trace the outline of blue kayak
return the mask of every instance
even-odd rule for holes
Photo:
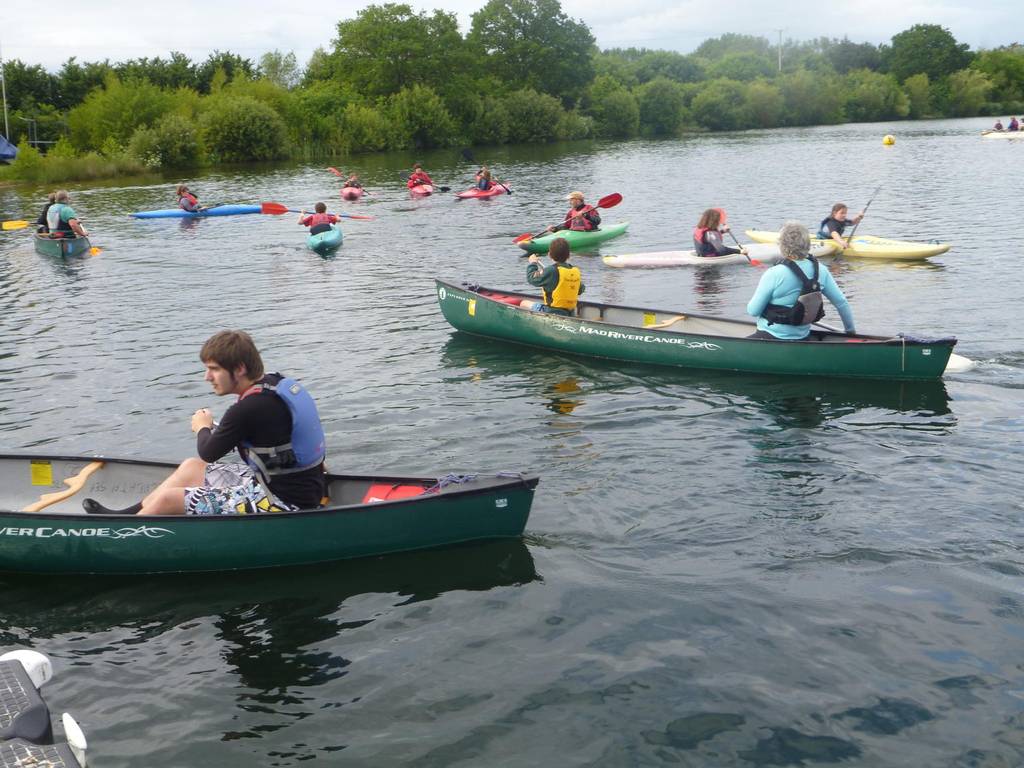
[[[332,225],[331,229],[307,237],[307,246],[316,253],[323,255],[329,254],[341,246],[343,238],[342,230],[336,225]]]
[[[136,218],[146,219],[153,218],[196,218],[245,214],[254,214],[261,213],[263,207],[259,205],[219,205],[202,211],[194,212],[178,208],[136,212],[130,215]]]

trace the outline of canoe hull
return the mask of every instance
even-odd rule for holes
[[[72,258],[88,256],[91,247],[88,237],[58,238],[51,238],[44,234],[37,233],[34,237],[35,250],[41,254],[56,258]]]
[[[364,192],[363,188],[349,187],[345,187],[340,190],[340,195],[343,200],[357,200],[363,196]]]
[[[410,194],[415,197],[424,197],[433,194],[434,190],[433,185],[425,184],[411,186],[409,189]]]
[[[604,226],[598,230],[582,231],[564,230],[548,234],[519,243],[518,246],[529,253],[546,253],[552,240],[557,237],[561,237],[567,240],[571,251],[578,251],[596,246],[601,243],[624,234],[629,226],[629,222]]]
[[[334,252],[342,245],[343,239],[343,232],[338,226],[334,225],[329,230],[313,235],[307,236],[307,247],[321,256]]]
[[[841,252],[841,256],[856,258],[871,258],[893,260],[905,260],[909,261],[920,260],[947,252],[952,245],[944,243],[924,243],[896,240],[869,235],[859,235],[855,234],[851,246]],[[754,230],[746,230],[746,234],[753,240],[760,243],[772,243],[777,242],[779,232]],[[828,242],[811,234],[812,245]]]
[[[581,302],[574,318],[519,309],[518,300],[540,298],[512,291],[461,287],[437,280],[436,285],[440,309],[454,328],[481,336],[578,355],[665,366],[788,375],[919,380],[936,379],[942,376],[956,339],[919,342],[912,339],[822,333],[823,340],[790,342],[745,338],[757,329],[754,323],[660,310]]]
[[[693,249],[686,251],[670,251],[628,254],[602,257],[603,262],[608,266],[620,268],[645,267],[716,266],[735,264],[749,264],[748,258],[741,254],[733,254],[722,256],[699,257]],[[745,246],[751,258],[767,264],[781,258],[781,254],[776,243],[754,243]],[[827,257],[836,250],[836,246],[831,243],[820,241],[812,246],[811,253],[818,258]]]
[[[992,130],[982,132],[982,137],[986,139],[1006,139],[1010,140],[1019,139],[1024,139],[1024,131],[998,131]]]
[[[168,209],[136,212],[130,215],[136,218],[142,219],[165,218],[203,218],[223,216],[262,213],[262,207],[258,205],[223,205],[196,212],[180,209]]]
[[[507,190],[503,185],[496,184],[486,191],[475,187],[455,194],[455,197],[461,199],[484,199],[506,194]]]
[[[92,474],[77,495],[37,512],[0,511],[0,571],[44,573],[149,573],[234,570],[307,564],[451,545],[468,541],[521,536],[527,521],[537,480],[536,476],[479,476],[469,481],[405,499],[361,503],[371,486],[417,484],[424,488],[437,484],[436,478],[367,478],[331,476],[331,506],[302,512],[253,515],[139,517],[83,514],[80,500],[93,496],[112,506],[128,505],[153,489],[175,465],[134,460],[0,455],[0,476],[4,484],[3,509],[21,509],[48,492],[61,490],[65,478],[73,477],[90,462],[103,461],[103,467]]]

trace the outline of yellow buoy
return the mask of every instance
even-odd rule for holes
[[[887,146],[891,146],[891,145],[895,144],[895,138],[892,134],[888,134],[883,137],[883,144]]]

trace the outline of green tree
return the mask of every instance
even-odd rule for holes
[[[169,61],[159,57],[134,59],[115,65],[114,70],[122,81],[145,80],[166,89],[174,89],[183,87],[197,88],[198,84],[195,65],[181,52],[172,52]]]
[[[11,59],[3,62],[3,76],[5,83],[7,98],[7,108],[11,111],[33,108],[39,105],[52,103],[56,95],[56,79],[40,65],[27,65],[19,59]]]
[[[843,117],[842,105],[844,97],[840,84],[834,75],[812,73],[804,70],[786,73],[776,81],[783,96],[785,106],[784,113],[786,125],[819,125],[839,123]]]
[[[68,110],[82,103],[90,92],[97,88],[102,87],[108,76],[113,74],[113,69],[109,62],[96,62],[81,64],[77,62],[75,57],[70,57],[62,66],[57,76],[57,96],[54,105],[63,110]]]
[[[712,78],[724,78],[747,82],[763,77],[770,77],[776,73],[777,65],[766,56],[750,51],[729,53],[711,64],[707,69],[707,77]]]
[[[71,142],[79,150],[100,149],[109,137],[122,146],[126,144],[138,127],[148,127],[174,108],[175,100],[172,94],[144,80],[122,82],[115,74],[109,74],[104,88],[92,91],[81,104],[70,111],[67,118]]]
[[[682,83],[692,83],[705,79],[707,76],[704,68],[696,58],[671,51],[645,51],[637,60],[635,66],[636,77],[640,83],[645,83],[660,77],[664,77]]]
[[[290,89],[295,87],[301,79],[301,75],[295,54],[291,52],[285,54],[275,49],[271,52],[264,53],[260,58],[258,69],[259,76],[268,80],[282,88]]]
[[[594,39],[586,25],[570,18],[564,13],[558,0],[489,0],[482,9],[473,14],[468,41],[486,63],[487,70],[502,82],[538,90],[574,103],[593,77],[594,69],[592,55]]]
[[[785,105],[784,99],[779,88],[774,84],[765,80],[758,80],[747,85],[745,97],[747,108],[748,119],[753,127],[766,128],[776,127],[782,124]]]
[[[883,61],[889,70],[901,83],[914,74],[926,73],[933,82],[968,66],[972,58],[968,45],[958,43],[953,35],[945,28],[935,24],[917,24],[893,37],[891,46],[883,50]]]
[[[906,117],[909,112],[909,100],[892,75],[885,75],[865,69],[850,71],[844,81],[843,90],[846,95],[845,113],[848,119],[855,122],[867,122]]]
[[[394,132],[393,147],[398,148],[413,148],[417,149],[447,146],[453,143],[456,131],[454,123],[441,98],[429,87],[418,85],[403,89],[389,99],[388,109]]]
[[[148,167],[177,168],[191,167],[199,164],[202,158],[202,149],[198,130],[193,122],[175,114],[168,114],[154,127],[137,129],[128,145],[128,152]]]
[[[694,52],[695,56],[712,61],[720,59],[730,54],[745,53],[752,53],[767,57],[772,54],[773,48],[770,42],[764,37],[731,33],[727,33],[715,38],[705,40]]]
[[[282,120],[271,107],[249,96],[219,96],[210,98],[206,110],[200,118],[203,140],[213,160],[223,162],[265,161],[279,159],[285,156],[285,141],[286,129]]]
[[[904,81],[903,88],[908,100],[909,117],[915,119],[927,117],[932,114],[930,81],[927,74],[919,73],[908,78]]]
[[[823,52],[837,73],[844,74],[857,69],[877,70],[881,65],[881,55],[878,47],[869,43],[854,43],[845,38],[839,41],[828,43]]]
[[[738,130],[748,127],[748,115],[745,95],[746,89],[743,83],[722,78],[705,82],[691,103],[690,108],[693,118],[698,125],[713,130]]]
[[[639,129],[639,107],[635,97],[619,83],[609,76],[602,76],[595,79],[586,93],[585,111],[594,121],[594,129],[597,136],[607,138],[628,138],[636,135]]]
[[[641,133],[650,136],[674,136],[678,135],[687,117],[687,110],[685,105],[682,85],[665,77],[659,77],[639,87],[636,92],[639,105],[639,118]]]
[[[351,103],[346,106],[342,116],[341,125],[341,132],[347,151],[354,152],[380,151],[387,147],[394,131],[388,118],[378,110],[368,106]]]
[[[1002,109],[1008,112],[1021,111],[1024,107],[1024,47],[1015,46],[980,52],[972,63],[971,68],[983,73],[989,78],[993,86],[991,97],[1002,105]]]
[[[509,117],[508,139],[510,143],[538,143],[554,141],[558,136],[558,128],[564,112],[559,101],[555,97],[529,89],[522,89],[506,95],[503,99],[505,109]]]
[[[210,54],[207,59],[196,67],[196,87],[202,93],[210,93],[215,91],[215,82],[218,78],[218,72],[222,72],[226,82],[238,79],[250,79],[256,76],[256,68],[251,60],[229,52],[222,52],[218,50]]]
[[[454,74],[472,69],[473,64],[466,45],[459,31],[456,16],[441,11],[414,13],[409,5],[388,3],[383,5],[371,5],[359,11],[355,19],[339,22],[332,57],[332,76],[351,84],[356,91],[370,98],[389,96],[414,85],[425,85],[444,95]]]
[[[982,107],[985,103],[993,86],[991,80],[984,74],[972,69],[964,69],[950,75],[948,79],[949,91],[949,112],[955,116],[971,116],[979,114]]]

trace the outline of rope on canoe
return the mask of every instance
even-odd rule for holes
[[[435,485],[425,489],[423,493],[428,493],[437,492],[449,486],[465,484],[474,481],[478,478],[479,474],[467,474],[463,475],[452,473],[438,479]],[[521,472],[511,471],[504,471],[495,473],[494,477],[501,478],[506,478],[523,480],[524,476]]]

